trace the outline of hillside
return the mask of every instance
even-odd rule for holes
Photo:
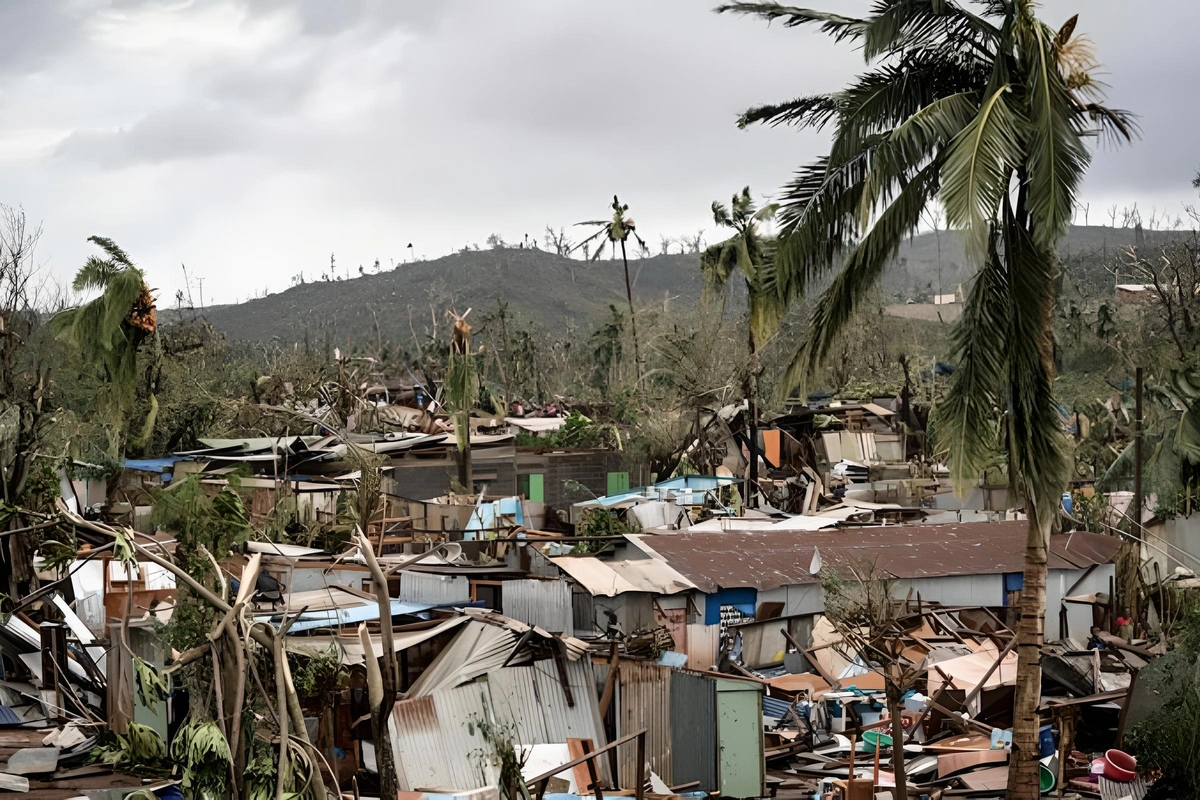
[[[204,312],[211,323],[234,340],[295,342],[307,335],[315,342],[330,334],[333,342],[374,338],[376,316],[383,339],[410,340],[410,322],[419,333],[430,327],[431,303],[440,318],[445,308],[475,309],[472,318],[495,308],[498,296],[509,303],[511,311],[557,331],[571,324],[586,331],[601,319],[611,303],[625,304],[624,274],[619,261],[586,262],[535,249],[504,248],[458,253],[434,260],[400,264],[393,270],[340,281],[308,283],[236,305],[212,306]],[[629,263],[637,302],[661,304],[669,291],[673,303],[696,304],[702,287],[696,255],[666,255]]]
[[[209,307],[204,314],[233,340],[299,342],[307,336],[313,341],[349,342],[375,338],[376,318],[382,338],[405,342],[411,338],[410,325],[419,333],[429,330],[432,304],[441,322],[444,308],[474,309],[477,316],[495,308],[497,297],[506,300],[515,315],[536,321],[553,332],[572,326],[584,332],[597,326],[611,304],[625,302],[623,273],[619,261],[584,262],[535,249],[502,248],[458,253],[438,259],[398,265],[394,270],[340,281],[308,283],[241,304]],[[882,279],[886,292],[910,297],[924,289],[948,293],[970,277],[962,241],[955,233],[922,234],[905,243]],[[674,308],[695,306],[703,289],[696,256],[675,254],[629,262],[637,302],[660,305],[668,295]],[[1072,228],[1064,253],[1127,247],[1134,242],[1134,230],[1080,225]],[[1149,240],[1168,235],[1163,232],[1148,232]]]

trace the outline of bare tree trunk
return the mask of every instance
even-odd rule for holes
[[[1046,599],[1047,557],[1051,521],[1039,521],[1032,500],[1027,506],[1029,510],[1029,523],[1024,568],[1024,581],[1020,599],[1020,620],[1017,628],[1018,644],[1018,659],[1015,694],[1012,750],[1010,760],[1007,795],[1008,800],[1032,800],[1040,795],[1038,744],[1040,720],[1037,710],[1040,701],[1041,685],[1040,652],[1044,634],[1044,611]]]
[[[627,259],[625,241],[621,239],[621,248],[624,270],[624,275],[630,315],[631,331],[634,349],[637,382],[640,382],[643,370],[637,333],[634,304],[632,298],[632,292]]]
[[[376,761],[380,784],[380,797],[395,798],[399,789],[388,722],[392,714],[400,684],[399,667],[395,652],[391,603],[386,576],[376,559],[370,543],[359,530],[357,540],[371,574],[372,582],[379,607],[383,667],[379,670],[365,627],[359,627],[367,658],[368,682]]]

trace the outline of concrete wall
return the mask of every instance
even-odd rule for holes
[[[544,503],[557,509],[566,509],[583,498],[566,490],[564,482],[569,480],[580,483],[597,496],[604,496],[607,492],[607,477],[609,472],[624,471],[622,453],[603,451],[582,451],[549,453],[519,452],[516,457],[516,475],[540,474],[544,475]],[[631,486],[635,484],[631,474]]]

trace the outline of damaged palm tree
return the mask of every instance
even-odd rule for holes
[[[720,227],[733,229],[734,235],[729,239],[706,249],[699,260],[705,283],[703,299],[706,303],[719,294],[723,299],[728,282],[735,272],[740,271],[747,291],[749,308],[748,329],[749,362],[744,381],[744,392],[747,403],[749,454],[749,473],[746,496],[748,507],[756,506],[758,469],[757,423],[758,419],[758,386],[760,374],[759,353],[763,345],[776,334],[787,307],[787,292],[777,279],[771,242],[761,234],[760,226],[774,217],[777,207],[774,203],[758,208],[751,197],[748,186],[732,197],[730,207],[714,200],[712,208],[715,223]]]
[[[449,365],[446,378],[446,402],[449,409],[454,415],[454,426],[459,457],[459,482],[465,492],[473,492],[470,441],[470,412],[478,397],[479,385],[471,350],[471,326],[466,320],[469,310],[461,316],[451,313],[454,319]]]
[[[573,251],[582,248],[586,251],[594,240],[601,239],[607,242],[614,248],[619,244],[623,263],[625,284],[630,316],[630,323],[637,377],[639,384],[643,374],[643,368],[638,341],[636,321],[626,248],[626,242],[631,234],[643,252],[647,246],[637,233],[634,220],[626,215],[629,208],[628,204],[622,204],[615,194],[612,205],[613,214],[611,220],[594,220],[577,223],[579,225],[598,226],[599,230],[576,246]],[[592,261],[599,260],[604,250],[603,241],[591,256]]]
[[[101,294],[83,305],[62,311],[52,318],[50,324],[56,335],[76,348],[85,363],[100,371],[102,390],[100,397],[101,414],[107,418],[110,456],[118,456],[123,446],[127,420],[137,400],[137,353],[142,344],[157,335],[157,318],[154,298],[142,272],[116,243],[105,237],[93,236],[88,239],[104,251],[105,257],[91,256],[76,274],[71,288],[78,292],[99,290]],[[157,413],[157,401],[152,391],[148,393],[148,411],[138,438],[144,441],[152,431]]]
[[[1053,393],[1054,366],[1052,334],[1058,247],[1075,212],[1075,196],[1090,160],[1088,141],[1106,133],[1114,140],[1130,139],[1136,133],[1130,114],[1103,107],[1090,41],[1075,34],[1075,16],[1055,31],[1039,18],[1033,0],[976,3],[926,0],[877,3],[863,19],[763,2],[734,2],[717,9],[754,15],[789,26],[811,26],[858,45],[873,65],[839,92],[806,97],[745,112],[740,122],[835,128],[829,154],[801,170],[782,197],[776,266],[797,294],[842,265],[813,308],[805,338],[781,386],[791,391],[822,366],[906,238],[916,233],[927,210],[940,201],[949,223],[965,232],[968,256],[979,271],[954,334],[956,368],[948,395],[936,411],[937,440],[961,491],[979,479],[998,439],[1006,443],[1011,486],[1026,498],[1029,527],[1022,592],[1019,657],[1008,797],[1033,799],[1039,792],[1038,713],[1049,536],[1068,477],[1061,421]]]

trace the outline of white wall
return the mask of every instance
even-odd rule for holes
[[[916,600],[918,592],[922,601],[936,601],[945,606],[972,605],[1000,606],[1004,604],[1003,576],[999,574],[992,575],[932,577],[907,580],[897,580],[895,584],[894,596],[903,598],[912,587],[912,599]]]
[[[1088,574],[1086,569],[1062,570],[1050,570],[1047,579],[1045,637],[1048,641],[1062,638],[1059,613],[1064,604],[1067,610],[1067,636],[1081,644],[1086,643],[1093,621],[1092,606],[1076,603],[1063,603],[1063,597],[1110,592],[1110,580],[1115,574],[1115,564],[1102,564],[1097,566]]]

